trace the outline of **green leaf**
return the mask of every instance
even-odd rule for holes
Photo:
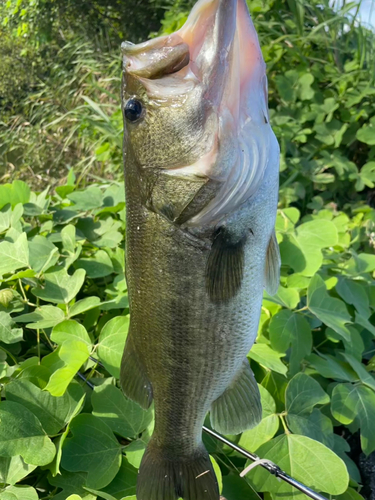
[[[288,414],[301,415],[311,413],[315,405],[329,403],[330,400],[328,395],[323,390],[318,382],[311,377],[303,373],[296,374],[289,383],[286,390],[286,409]]]
[[[81,341],[85,343],[91,347],[92,343],[90,338],[85,327],[81,324],[73,320],[67,320],[60,323],[53,328],[51,335],[51,340],[56,343],[60,345],[66,341],[75,340]]]
[[[88,297],[76,302],[76,303],[71,306],[69,316],[73,317],[88,311],[97,307],[100,305],[100,301],[99,297],[91,296],[93,297]]]
[[[59,257],[58,248],[54,245],[46,238],[38,235],[32,239],[29,243],[29,253],[30,265],[35,272],[39,273],[43,270],[45,270],[55,265]]]
[[[42,329],[49,328],[53,327],[63,321],[65,318],[64,312],[60,309],[54,306],[42,306],[39,308],[35,309],[35,311],[31,313],[18,316],[13,319],[18,323],[28,323],[26,328],[33,329]]]
[[[363,452],[367,455],[375,450],[375,428],[374,424],[375,418],[375,393],[370,389],[364,386],[347,384],[340,384],[335,386],[332,394],[331,407],[332,413],[335,419],[344,424],[347,425],[358,419],[361,432],[361,443]]]
[[[2,233],[8,229],[10,227],[11,221],[12,210],[10,205],[7,205],[1,209],[0,212],[0,233]]]
[[[101,489],[105,487],[114,479],[120,468],[121,464],[121,446],[115,438],[111,430],[104,422],[92,415],[86,414],[80,414],[72,422],[70,426],[73,437],[66,440],[63,448],[62,465],[66,470],[73,472],[84,471],[88,473],[87,480],[88,488]]]
[[[261,365],[266,367],[275,372],[285,375],[287,371],[287,366],[283,364],[280,358],[283,354],[275,352],[272,348],[265,344],[254,344],[248,355],[248,357],[256,361]]]
[[[350,331],[346,325],[346,324],[351,322],[351,318],[344,303],[339,299],[330,297],[327,292],[326,286],[323,280],[319,275],[315,275],[311,281],[307,293],[307,304],[311,312],[317,316],[321,321],[334,330],[345,339],[349,341],[350,335]]]
[[[55,453],[55,447],[44,431],[41,424],[35,415],[23,406],[17,403],[9,401],[2,401],[0,404],[0,419],[1,423],[0,430],[0,456],[5,457],[12,457],[21,455],[25,462],[32,465],[45,465],[53,460]]]
[[[62,396],[65,392],[68,386],[80,368],[87,360],[90,353],[87,345],[81,341],[72,340],[64,342],[62,346],[56,351],[50,355],[43,358],[42,365],[50,368],[53,372],[45,389],[50,392],[51,395],[58,397]],[[50,360],[54,363],[50,366]]]
[[[4,312],[0,312],[0,341],[1,341],[7,344],[12,344],[23,340],[23,333],[22,329],[18,328],[14,328],[15,324],[10,314]]]
[[[0,493],[0,500],[38,500],[39,498],[37,492],[33,487],[24,485],[25,486],[10,486]]]
[[[76,230],[74,225],[68,224],[70,225],[65,226],[61,231],[61,236],[64,249],[68,252],[74,253],[76,245]]]
[[[309,363],[316,369],[318,373],[325,377],[329,379],[329,378],[346,381],[353,382],[357,380],[357,377],[355,373],[348,364],[341,361],[329,355],[324,355],[320,353],[319,356],[315,354],[311,354],[308,358]]]
[[[342,353],[342,354],[347,361],[351,366],[358,376],[363,383],[365,385],[366,385],[375,391],[375,378],[368,372],[363,364],[348,353]]]
[[[19,180],[15,180],[12,184],[6,184],[0,185],[0,208],[10,203],[13,207],[20,203],[24,204],[28,202],[30,198],[30,189],[28,185],[24,182]]]
[[[259,496],[256,492],[246,480],[239,477],[237,473],[231,473],[224,476],[223,479],[223,497],[227,500],[259,500]]]
[[[267,300],[277,303],[282,306],[287,308],[292,309],[296,308],[300,300],[299,291],[293,288],[285,288],[280,285],[276,294],[272,296],[268,295],[265,291],[264,296]]]
[[[12,273],[18,269],[25,268],[29,266],[29,251],[26,233],[22,233],[14,243],[8,241],[4,241],[0,242],[0,253],[1,257],[0,264],[0,276],[8,273]]]
[[[136,491],[136,485],[138,474],[138,470],[131,465],[124,457],[119,471],[114,480],[110,483],[111,484],[102,490],[107,493],[120,500],[124,497],[135,495]]]
[[[78,496],[80,495],[72,494],[74,495],[70,495],[66,500],[82,500],[82,497]]]
[[[129,316],[119,316],[111,320],[106,324],[101,332],[99,339],[98,351],[98,356],[110,374],[116,378],[120,378],[120,369],[121,361],[129,326]]]
[[[96,500],[96,494],[95,496],[88,492],[84,489],[87,479],[87,473],[79,472],[72,473],[62,470],[61,474],[54,477],[49,476],[48,480],[51,485],[60,488],[62,488],[62,492],[56,495],[54,495],[53,500],[65,500],[70,495],[75,494],[79,494],[83,499],[88,500]]]
[[[303,435],[320,442],[332,449],[334,442],[333,425],[331,419],[326,416],[319,410],[315,408],[311,414],[302,414],[298,415],[290,414],[287,415],[287,423],[290,430],[295,434]]]
[[[12,401],[22,405],[33,413],[39,420],[47,435],[55,435],[68,423],[76,411],[78,406],[82,406],[84,395],[82,388],[78,383],[70,384],[65,394],[61,397],[54,397],[48,391],[43,391],[27,380],[20,379],[12,382],[6,386],[6,396],[8,401]]]
[[[310,325],[304,317],[300,314],[292,312],[288,310],[282,310],[272,317],[269,327],[270,340],[272,348],[277,351],[285,354],[287,350],[291,345],[289,372],[292,376],[300,370],[300,364],[303,359],[311,353],[312,347],[312,337]]]
[[[288,474],[316,491],[321,491],[335,495],[344,493],[348,487],[349,477],[345,464],[335,453],[322,444],[307,437],[291,434],[284,434],[261,446],[257,452],[261,458],[267,458],[275,463]],[[259,467],[247,474],[257,491],[288,494],[292,496],[295,491],[293,487],[284,482],[279,481],[267,471]]]
[[[356,136],[358,140],[366,144],[371,145],[375,145],[375,126],[372,124],[368,125],[363,125],[361,129],[358,130]]]
[[[93,408],[93,414],[104,422],[117,434],[126,438],[135,438],[149,426],[153,419],[153,413],[152,409],[144,411],[139,405],[125,397],[122,392],[113,385],[104,384],[94,388],[91,400]]]
[[[360,315],[368,318],[371,313],[369,307],[369,299],[364,288],[364,287],[352,280],[349,280],[344,278],[340,278],[336,286],[336,290],[346,303],[354,305]]]
[[[13,485],[18,482],[32,472],[38,466],[34,465],[29,465],[25,463],[21,456],[7,457],[9,458],[0,457],[0,483],[3,483]]]
[[[79,292],[84,282],[85,276],[85,271],[81,269],[76,270],[72,276],[69,276],[65,268],[57,267],[52,269],[47,273],[44,274],[45,279],[45,283],[43,287],[38,287],[32,290],[32,292],[35,296],[48,302],[51,302],[59,304],[68,304]]]
[[[279,427],[279,418],[276,414],[276,404],[270,393],[262,386],[258,386],[261,394],[262,410],[262,421],[257,426],[250,430],[243,432],[240,438],[239,443],[240,446],[253,452],[257,450],[261,445],[273,438]]]
[[[323,258],[322,249],[336,245],[338,242],[338,235],[336,227],[333,223],[327,220],[318,219],[307,222],[297,227],[295,234],[289,234],[280,245],[280,250],[283,264],[288,264],[296,273],[300,273],[305,276],[313,276],[319,269],[323,262]]]
[[[75,191],[67,195],[67,198],[73,201],[74,205],[72,209],[79,211],[88,211],[97,208],[101,207],[103,203],[103,193],[101,189],[97,187],[90,187],[82,191]]]
[[[105,250],[100,250],[95,253],[93,257],[89,258],[79,259],[77,262],[77,267],[82,268],[86,271],[87,276],[90,278],[99,278],[108,276],[114,272],[112,262],[110,258]]]

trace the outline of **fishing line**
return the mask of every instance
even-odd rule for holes
[[[327,498],[296,480],[280,469],[281,468],[268,459],[262,459],[257,455],[246,450],[227,439],[206,426],[203,426],[203,431],[207,434],[233,449],[235,451],[242,455],[253,462],[250,466],[244,469],[240,476],[243,477],[253,468],[260,466],[266,469],[271,474],[277,478],[291,485],[306,495],[314,500],[328,500]],[[92,390],[96,386],[90,382],[82,373],[77,372],[78,377],[88,385]],[[90,356],[91,360],[103,366],[98,360]]]

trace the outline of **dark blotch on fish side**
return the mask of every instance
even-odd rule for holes
[[[220,227],[214,235],[214,239],[207,263],[206,272],[206,289],[212,302],[224,302],[229,300],[235,296],[240,289],[244,273],[244,246],[248,237],[245,236],[240,239],[224,227]]]

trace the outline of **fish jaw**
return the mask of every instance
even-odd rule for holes
[[[221,186],[216,197],[186,224],[193,226],[217,224],[249,199],[258,189],[271,162],[278,168],[278,145],[269,123],[266,69],[256,32],[245,0],[200,0],[196,4],[183,27],[173,34],[157,38],[139,45],[123,44],[125,84],[136,80],[147,96],[151,107],[158,106],[162,116],[162,108],[169,107],[168,120],[175,120],[179,138],[187,129],[192,137],[183,137],[181,144],[182,151],[178,154],[178,148],[173,148],[167,161],[151,163],[171,175],[190,175],[212,179]],[[183,124],[182,114],[198,115],[193,135],[190,127]],[[158,128],[163,129],[163,117]],[[146,166],[141,157],[140,163]],[[164,141],[161,135],[160,144]]]

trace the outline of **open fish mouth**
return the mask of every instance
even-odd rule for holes
[[[205,176],[218,182],[221,187],[216,197],[197,215],[189,221],[190,225],[212,224],[222,219],[250,198],[258,189],[270,162],[278,162],[278,145],[269,123],[266,69],[256,32],[245,0],[200,0],[193,9],[184,26],[177,32],[136,45],[126,42],[122,45],[125,74],[140,80],[149,97],[158,99],[166,105],[170,105],[176,96],[187,95],[194,89],[200,88],[200,99],[208,117],[210,139],[202,152],[188,164],[167,169],[169,174],[192,175]]]

